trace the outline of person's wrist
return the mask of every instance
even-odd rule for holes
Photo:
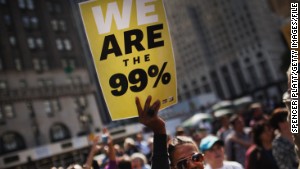
[[[152,131],[155,133],[158,134],[166,134],[166,131],[165,124],[161,125],[160,125]]]

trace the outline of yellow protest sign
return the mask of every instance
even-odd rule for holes
[[[100,84],[112,120],[118,120],[137,116],[137,111],[135,103],[135,97],[139,97],[143,103],[149,94],[154,100],[159,99],[161,102],[161,110],[177,102],[176,77],[175,64],[170,36],[162,0],[95,0],[84,2],[79,4],[84,25],[90,48]]]

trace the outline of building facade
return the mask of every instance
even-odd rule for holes
[[[282,55],[288,50],[280,32],[281,26],[281,18],[274,14],[271,10],[270,4],[266,1],[256,0],[252,1],[240,0],[220,1],[216,0],[206,1],[205,0],[195,1],[190,0],[184,1],[176,0],[174,1],[164,1],[167,12],[170,29],[172,37],[177,69],[177,76],[179,100],[185,100],[200,94],[211,92],[215,93],[222,99],[232,99],[247,95],[251,96],[260,101],[273,99],[277,101],[281,99],[285,83],[285,75],[280,68],[282,60]]]
[[[89,144],[88,139],[88,134],[99,132],[104,124],[99,114],[108,112],[100,112],[97,89],[87,65],[86,51],[77,28],[77,22],[74,17],[70,2],[66,0],[0,0],[0,7],[0,121],[0,168],[49,168],[53,166],[65,166],[74,161],[80,162],[84,160],[83,152],[88,151]]]

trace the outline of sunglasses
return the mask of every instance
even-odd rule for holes
[[[196,153],[194,154],[189,158],[187,158],[179,161],[179,163],[178,161],[176,165],[177,169],[186,169],[188,168],[188,164],[189,160],[193,161],[194,162],[203,162],[204,158],[204,155],[200,153]]]

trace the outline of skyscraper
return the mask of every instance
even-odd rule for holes
[[[242,96],[249,95],[258,100],[264,100],[273,99],[280,100],[283,89],[283,84],[285,80],[284,74],[280,69],[281,61],[281,57],[287,49],[283,41],[280,31],[280,18],[272,13],[268,2],[264,0],[242,1],[238,0],[220,1],[217,0],[205,1],[206,0],[194,1],[189,0],[185,1],[174,0],[176,1],[165,1],[165,5],[166,9],[173,42],[177,68],[179,97],[180,100],[188,99],[202,93],[214,92],[222,99],[232,99]]]

